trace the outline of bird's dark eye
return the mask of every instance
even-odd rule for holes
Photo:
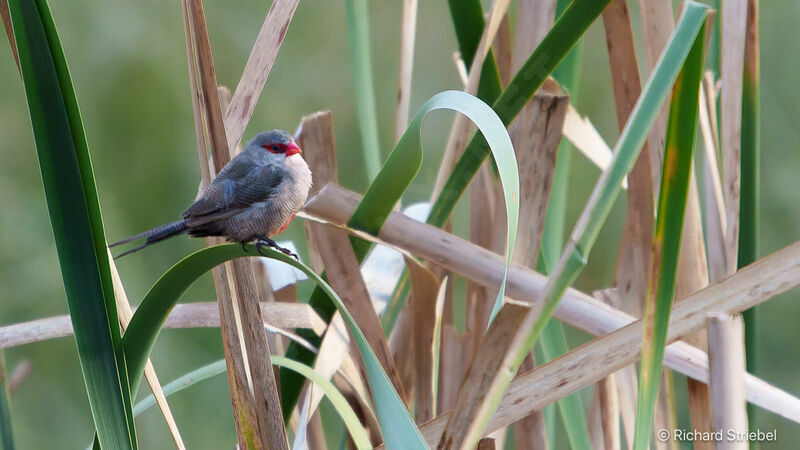
[[[274,144],[270,146],[273,151],[280,151],[280,147],[278,145]]]

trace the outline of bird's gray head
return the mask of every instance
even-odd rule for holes
[[[266,152],[275,157],[289,157],[293,155],[301,153],[301,149],[297,145],[293,136],[289,133],[283,130],[275,129],[277,130],[265,131],[260,133],[253,138],[247,145],[249,147],[254,147]]]

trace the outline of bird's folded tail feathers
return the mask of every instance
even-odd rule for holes
[[[184,219],[163,225],[109,245],[111,247],[120,245],[142,238],[146,238],[145,243],[122,253],[113,259],[117,259],[161,241],[180,234],[186,233],[188,229],[187,220]]]

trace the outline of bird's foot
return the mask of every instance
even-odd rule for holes
[[[266,247],[270,247],[282,252],[286,255],[294,258],[299,261],[299,256],[290,250],[280,246],[273,240],[269,238],[262,236],[255,236],[256,239],[255,244],[257,250],[260,254],[265,255],[262,251],[262,248]]]
[[[244,252],[248,252],[246,245],[246,243],[244,242],[242,242],[241,245]]]

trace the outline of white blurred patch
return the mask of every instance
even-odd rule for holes
[[[262,257],[258,259],[264,267],[268,275],[271,287],[273,291],[277,291],[289,285],[295,284],[299,281],[308,279],[306,274],[290,265],[274,259]],[[291,251],[299,255],[296,247],[292,241],[279,241],[278,245]]]
[[[401,253],[393,249],[380,245],[376,245],[367,257],[362,265],[362,272],[366,285],[378,314],[383,312],[405,267],[405,263]],[[427,201],[410,205],[404,209],[403,213],[412,218],[419,221],[425,221],[430,211],[430,205]]]

